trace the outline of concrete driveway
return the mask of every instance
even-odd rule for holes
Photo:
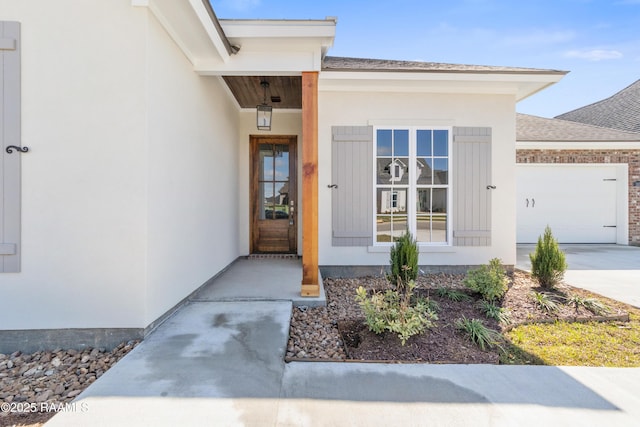
[[[565,282],[573,286],[579,287],[640,308],[640,247],[613,245],[592,245],[560,245],[561,249],[565,252],[568,268],[565,274]],[[528,254],[535,250],[535,245],[518,245],[516,267],[523,270],[530,271],[531,265]]]

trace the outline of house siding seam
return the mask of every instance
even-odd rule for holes
[[[630,245],[640,246],[640,186],[634,186],[634,182],[640,182],[640,150],[552,150],[518,149],[516,155],[516,163],[527,164],[535,164],[539,163],[556,164],[592,164],[596,163],[607,164],[619,163],[628,165],[628,200],[629,232],[628,241]]]

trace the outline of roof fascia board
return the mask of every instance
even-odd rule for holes
[[[336,21],[334,19],[316,20],[237,20],[221,19],[220,24],[228,38],[278,38],[282,37],[291,38],[328,38],[333,40],[335,36]]]
[[[231,54],[235,53],[235,51],[224,32],[214,11],[208,0],[189,0],[191,6],[200,20],[205,30],[223,61],[224,62],[228,62]]]
[[[560,141],[516,141],[516,150],[522,150],[528,149],[535,150],[640,150],[640,136],[638,141]]]
[[[325,91],[388,92],[418,92],[451,93],[506,94],[514,95],[518,101],[560,80],[565,75],[555,73],[541,74],[466,72],[358,72],[351,71],[346,72],[322,71],[319,77],[319,89]]]

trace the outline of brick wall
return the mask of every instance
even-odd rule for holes
[[[628,164],[629,179],[629,244],[633,245],[640,246],[640,186],[633,186],[634,182],[640,182],[640,150],[541,150],[517,149],[517,163],[555,163],[564,164],[599,163],[624,163]]]

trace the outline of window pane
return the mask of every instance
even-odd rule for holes
[[[441,188],[433,188],[432,191],[432,213],[447,213],[447,189]]]
[[[409,159],[405,157],[406,158],[396,158],[389,164],[389,168],[391,175],[391,182],[396,185],[407,185],[409,182]]]
[[[406,214],[407,210],[407,190],[403,188],[377,188],[377,214],[394,214],[399,213]]]
[[[447,242],[447,217],[439,215],[433,215],[431,219],[431,230],[432,228],[431,236],[431,241],[434,242],[443,243]]]
[[[376,182],[379,186],[380,184],[385,185],[389,185],[392,183],[391,174],[391,167],[392,159],[386,158],[377,158],[376,161]]]
[[[417,156],[432,156],[432,143],[431,145],[432,137],[432,130],[417,130]]]
[[[376,219],[376,242],[392,242],[391,235],[391,216],[384,216],[378,215]]]
[[[431,197],[431,189],[427,188],[425,189],[418,189],[416,193],[417,195],[417,206],[416,210],[418,214],[423,213],[430,213]]]
[[[392,130],[377,130],[377,156],[392,156]]]
[[[409,134],[408,130],[394,130],[394,151],[393,156],[409,156]]]
[[[436,158],[434,161],[434,184],[439,185],[444,185],[448,184],[448,159],[444,159]]]
[[[407,216],[398,216],[394,215],[392,218],[392,235],[394,241],[398,240],[407,230]]]
[[[431,242],[431,237],[430,226],[431,224],[429,216],[417,216],[417,227],[416,240],[419,242]]]
[[[432,176],[433,159],[427,158],[418,158],[416,162],[416,174],[417,178],[416,180],[417,184],[422,185],[430,185],[433,183]]]
[[[404,185],[408,184],[408,176],[409,172],[408,163],[408,158],[398,158],[394,159],[384,158],[380,158],[376,160],[377,176],[376,182],[380,185]]]
[[[448,130],[434,130],[434,156],[448,156]]]

